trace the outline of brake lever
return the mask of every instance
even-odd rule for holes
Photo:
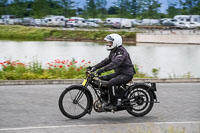
[[[88,70],[87,73],[91,75],[95,75],[93,76],[99,78],[100,75],[97,74],[97,71],[93,72],[90,70]]]

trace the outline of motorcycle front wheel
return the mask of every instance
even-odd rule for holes
[[[77,119],[83,117],[87,112],[88,114],[89,106],[90,106],[89,102],[90,98],[88,94],[82,87],[78,86],[72,86],[64,90],[60,96],[59,101],[59,106],[60,110],[64,116],[65,116],[72,119]]]

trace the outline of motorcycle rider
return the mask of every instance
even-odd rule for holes
[[[103,108],[107,110],[114,110],[117,104],[117,97],[115,93],[115,86],[121,85],[126,83],[132,80],[133,76],[135,73],[135,69],[128,52],[127,51],[122,45],[122,37],[118,34],[114,34],[116,33],[108,35],[103,39],[107,42],[106,47],[106,49],[111,52],[110,53],[109,56],[105,59],[103,60],[99,63],[92,67],[90,67],[91,71],[96,71],[97,69],[97,74],[100,75],[100,74],[114,69],[115,73],[108,75],[106,75],[99,78],[106,81],[108,81],[106,84],[110,95],[110,104],[109,104]]]

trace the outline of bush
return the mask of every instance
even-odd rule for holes
[[[26,79],[24,80],[33,79],[39,79],[39,76],[35,73],[29,72],[25,72],[24,74],[23,72],[21,79]]]
[[[158,78],[158,74],[160,70],[160,68],[156,69],[158,68],[153,68],[152,71],[153,76],[156,78]]]
[[[85,74],[86,68],[92,63],[89,61],[84,61],[86,60],[78,61],[74,60],[76,59],[68,60],[60,60],[59,59],[52,61],[47,63],[47,64],[46,68],[43,68],[41,64],[37,61],[32,62],[27,65],[18,61],[8,61],[0,62],[0,64],[2,68],[2,70],[0,70],[0,80],[18,80],[41,79],[76,79],[85,78]],[[139,69],[137,65],[135,66],[137,73],[135,76],[136,77],[144,78],[148,76],[147,75],[143,73],[139,72]],[[105,75],[113,73],[115,71],[110,71],[103,74],[104,75]]]

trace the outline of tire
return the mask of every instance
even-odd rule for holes
[[[149,113],[151,110],[154,104],[154,100],[152,92],[148,90],[149,88],[147,86],[143,85],[138,85],[140,86],[136,86],[133,88],[132,89],[128,96],[128,98],[134,98],[130,100],[127,104],[128,107],[126,109],[128,113],[136,117],[141,117]],[[144,106],[138,109],[136,109],[137,105],[138,107],[141,106],[142,106],[142,105]]]
[[[90,108],[91,103],[90,105],[91,100],[89,95],[87,91],[84,91],[84,88],[81,86],[72,86],[65,90],[64,90],[60,96],[59,101],[59,106],[60,110],[64,116],[65,116],[72,119],[77,119],[82,117],[87,113]],[[78,94],[79,95],[79,97],[81,93],[81,97],[78,101],[77,99]]]

